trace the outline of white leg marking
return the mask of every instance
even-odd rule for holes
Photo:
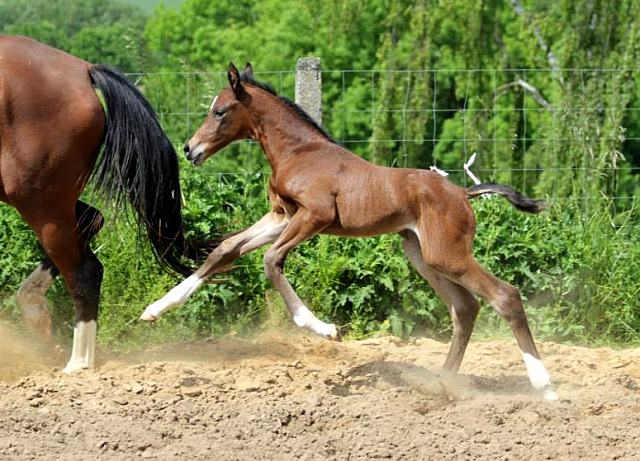
[[[148,306],[140,318],[147,321],[154,321],[160,318],[163,313],[170,309],[180,306],[185,303],[190,296],[204,283],[204,280],[195,274],[193,274],[186,279],[171,290],[162,298]]]
[[[74,336],[72,354],[69,362],[63,371],[68,374],[85,369],[94,367],[95,357],[95,343],[97,327],[97,323],[94,319],[88,322],[79,321],[74,328]]]
[[[543,391],[544,398],[547,400],[558,400],[557,396],[551,387],[551,382],[550,377],[543,364],[540,360],[527,353],[522,353],[523,359],[531,382],[534,389]]]
[[[292,310],[293,319],[297,326],[303,328],[307,328],[319,335],[324,336],[322,337],[335,339],[334,337],[337,333],[336,327],[332,324],[325,323],[316,318],[314,314],[304,305],[300,305]]]
[[[252,226],[243,232],[222,242],[217,251],[221,250],[225,254],[241,245],[240,249],[241,255],[253,250],[268,243],[272,243],[280,234],[286,225],[287,221],[280,215],[273,213],[268,213]],[[195,274],[193,274],[171,290],[164,297],[148,306],[143,313],[140,318],[146,321],[154,321],[159,319],[163,313],[170,309],[177,307],[185,303],[190,296],[204,283],[204,280]]]
[[[94,368],[95,362],[95,347],[96,343],[97,323],[96,321],[89,321],[85,328],[86,342],[85,348],[86,346],[85,361],[86,359],[87,368]]]

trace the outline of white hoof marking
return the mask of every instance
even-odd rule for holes
[[[304,305],[299,305],[295,311],[293,319],[297,326],[308,329],[321,336],[331,339],[338,338],[338,333],[336,327],[332,324],[325,323],[316,318],[314,314]]]
[[[167,293],[164,297],[148,306],[140,318],[146,321],[154,321],[159,319],[163,313],[170,309],[177,307],[185,303],[190,296],[204,283],[204,280],[195,274],[194,273]]]
[[[546,388],[548,389],[544,390],[543,395],[544,400],[548,401],[549,402],[558,402],[558,397],[554,391],[550,388]]]
[[[145,311],[141,314],[140,319],[141,319],[148,322],[154,322],[158,319],[156,317],[152,315]]]
[[[69,374],[94,367],[95,357],[95,343],[97,327],[97,322],[94,320],[86,322],[82,321],[77,322],[74,328],[74,336],[72,354],[69,362],[62,372]]]
[[[522,353],[523,358],[532,386],[537,390],[543,390],[546,388],[550,387],[551,383],[550,377],[543,364],[540,360],[527,353]]]

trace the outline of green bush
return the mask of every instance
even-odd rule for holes
[[[534,330],[544,338],[589,344],[605,342],[624,343],[638,343],[640,327],[640,313],[637,308],[640,297],[637,281],[640,251],[640,237],[637,232],[638,220],[637,207],[618,215],[612,214],[612,204],[603,198],[592,213],[584,214],[580,200],[562,199],[540,215],[535,216],[520,214],[511,208],[488,201],[476,201],[478,224],[476,243],[478,259],[499,277],[521,288]],[[495,315],[489,324],[495,327]]]
[[[538,216],[520,213],[500,198],[473,200],[477,218],[475,254],[480,263],[497,276],[521,289],[536,337],[591,344],[598,343],[634,344],[639,342],[640,320],[637,275],[640,271],[640,238],[636,231],[638,223],[637,207],[618,215],[604,198],[587,214],[579,200],[559,200]],[[136,231],[125,218],[115,225],[107,212],[107,225],[91,244],[105,266],[100,317],[100,343],[107,348],[246,331],[272,322],[275,315],[281,321],[288,317],[281,301],[263,274],[262,249],[238,259],[234,271],[221,275],[227,282],[203,286],[184,306],[170,313],[154,326],[136,320],[146,305],[162,296],[181,279],[161,271],[147,247],[136,240]],[[405,258],[397,234],[357,240],[320,235],[294,249],[287,260],[285,271],[295,289],[319,318],[340,324],[349,337],[358,338],[379,334],[407,335],[424,333],[447,339],[451,327],[446,307]],[[190,238],[203,238],[248,227],[269,209],[266,194],[268,176],[261,173],[222,175],[213,173],[214,166],[195,169],[185,164],[183,170],[184,217]],[[3,248],[1,276],[3,301],[0,316],[19,319],[13,296],[19,285],[43,257],[36,239],[12,208],[1,207],[0,224],[5,231],[0,239]],[[69,338],[73,323],[72,303],[61,281],[57,281],[50,292],[55,326],[63,336]],[[479,323],[480,335],[509,334],[506,324],[491,309],[483,309]]]

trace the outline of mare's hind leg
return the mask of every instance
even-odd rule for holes
[[[83,233],[78,224],[87,218],[76,219],[74,205],[57,202],[52,197],[52,202],[44,202],[37,206],[16,206],[21,215],[35,232],[48,256],[63,276],[67,287],[74,300],[76,320],[71,358],[64,371],[68,373],[95,366],[95,338],[96,334],[99,294],[102,277],[102,266],[82,237]]]
[[[46,293],[52,284],[59,272],[53,263],[49,258],[45,258],[27,278],[20,286],[16,295],[16,301],[22,313],[23,318],[33,332],[37,332],[46,343],[51,342],[52,336],[52,326],[49,306],[46,297]]]
[[[49,306],[46,297],[46,293],[52,284],[59,271],[48,256],[38,266],[23,283],[16,294],[16,300],[21,310],[25,322],[30,325],[32,330],[39,333],[45,342],[51,342],[52,330]],[[86,246],[91,238],[101,229],[103,222],[102,214],[96,209],[78,200],[75,207],[77,227]]]
[[[408,258],[421,275],[427,280],[447,306],[451,316],[453,325],[453,332],[450,348],[443,368],[443,372],[454,374],[458,371],[471,336],[480,307],[476,298],[465,288],[453,282],[427,265],[424,261],[419,241],[414,233],[409,231],[402,232],[403,240],[403,248]]]

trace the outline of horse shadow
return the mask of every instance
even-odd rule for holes
[[[526,377],[511,375],[505,375],[489,377],[465,373],[453,375],[447,375],[411,363],[394,361],[372,361],[352,368],[346,373],[343,382],[336,384],[332,390],[333,395],[347,395],[360,390],[364,387],[380,387],[405,389],[422,395],[442,397],[451,400],[458,400],[483,395],[531,395],[532,391],[530,383]]]

